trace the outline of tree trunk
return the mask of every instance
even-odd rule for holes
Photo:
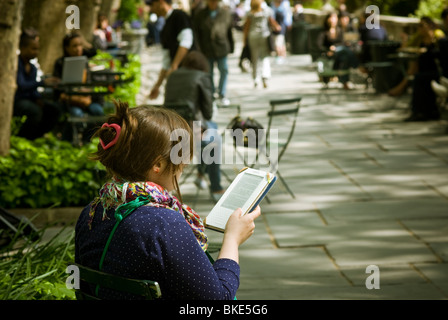
[[[84,37],[86,41],[91,43],[93,38],[93,32],[96,26],[97,22],[97,17],[99,9],[99,5],[101,4],[101,0],[78,0],[72,2],[79,7],[81,23],[80,24],[80,32]]]
[[[115,5],[116,7],[117,5],[117,1],[115,0],[102,0],[99,12],[100,13],[107,16],[108,19],[110,24],[112,24],[113,20],[115,17],[115,16],[112,11]],[[118,6],[119,8],[119,4],[118,2]]]
[[[79,31],[87,41],[91,41],[97,14],[101,0],[25,0],[26,4],[24,12],[24,16],[23,27],[32,27],[40,32],[40,51],[38,57],[39,63],[41,68],[45,74],[49,74],[53,73],[54,64],[56,60],[63,55],[62,41],[65,35],[71,31]],[[71,5],[76,5],[79,9],[80,30],[75,30],[67,29],[66,24],[66,20],[70,17],[71,13],[66,13],[66,8]]]
[[[18,62],[17,53],[21,27],[23,2],[25,0],[0,0],[0,56],[2,59],[0,66],[0,143],[0,155],[3,156],[9,154],[10,142],[10,129],[16,85],[17,64]]]
[[[69,1],[63,0],[41,0],[37,1],[33,0],[25,0],[26,4],[24,10],[23,28],[31,27],[37,30],[40,35],[39,44],[40,42],[40,48],[38,56],[38,60],[42,71],[46,74],[52,74],[55,62],[63,53],[62,44],[62,40],[67,31],[65,24],[68,15],[64,12],[69,4]]]

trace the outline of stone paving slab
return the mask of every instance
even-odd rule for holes
[[[368,223],[376,221],[395,221],[399,220],[404,221],[410,220],[418,222],[428,219],[432,223],[434,219],[442,219],[447,218],[447,206],[446,201],[440,198],[426,199],[414,199],[405,199],[405,206],[402,199],[387,199],[369,202],[322,203],[316,203],[316,206],[329,224],[345,222],[362,223]]]

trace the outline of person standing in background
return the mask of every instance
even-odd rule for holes
[[[292,14],[289,1],[287,0],[273,0],[271,3],[271,7],[274,12],[275,20],[279,24],[281,28],[279,32],[274,32],[275,45],[277,57],[276,62],[279,63],[283,63],[286,56],[286,34],[287,30],[291,28],[292,24]]]
[[[164,17],[165,23],[160,35],[160,40],[163,50],[163,57],[162,66],[158,78],[151,91],[149,97],[151,99],[156,99],[159,95],[161,86],[168,75],[179,67],[183,59],[190,50],[194,48],[194,41],[192,28],[190,18],[183,10],[177,9],[173,9],[172,0],[147,0],[146,4],[150,6],[150,10],[159,17]]]
[[[210,182],[210,194],[216,203],[225,191],[221,185],[221,179],[220,162],[213,159],[221,159],[222,141],[221,136],[218,131],[217,123],[213,119],[213,96],[212,85],[208,70],[209,64],[206,57],[199,51],[195,50],[188,53],[179,69],[171,73],[167,78],[165,94],[165,105],[174,104],[185,104],[190,107],[194,116],[194,120],[200,122],[201,127],[200,130],[194,130],[193,135],[201,140],[201,151],[198,156],[201,160],[198,166],[198,175],[196,180],[194,181],[195,185],[202,189],[207,189],[207,184],[204,177],[207,172]],[[206,147],[211,144],[213,155],[201,152]]]
[[[201,10],[197,13],[193,22],[194,32],[199,49],[207,58],[209,62],[209,70],[212,82],[212,87],[213,93],[215,93],[214,74],[214,66],[216,62],[220,75],[217,93],[220,105],[228,105],[230,102],[226,95],[228,72],[228,62],[227,55],[234,52],[234,41],[232,33],[233,22],[231,12],[226,8],[220,5],[220,0],[206,0],[206,7]]]

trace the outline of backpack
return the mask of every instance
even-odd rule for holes
[[[233,135],[234,145],[239,146],[249,147],[249,141],[255,138],[255,145],[258,149],[259,137],[260,134],[264,135],[264,129],[262,125],[258,121],[251,117],[249,117],[245,120],[238,115],[232,119],[227,127],[229,129],[235,130],[240,129],[242,130],[242,136],[235,134]],[[248,130],[252,128],[254,130]],[[253,146],[253,143],[250,144]]]

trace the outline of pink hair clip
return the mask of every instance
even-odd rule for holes
[[[116,130],[116,134],[113,140],[106,145],[104,143],[100,138],[100,143],[103,149],[106,150],[116,144],[116,142],[117,142],[121,132],[121,128],[120,125],[114,123],[112,124],[104,123],[102,126],[102,128],[107,127],[111,127],[115,129]]]

